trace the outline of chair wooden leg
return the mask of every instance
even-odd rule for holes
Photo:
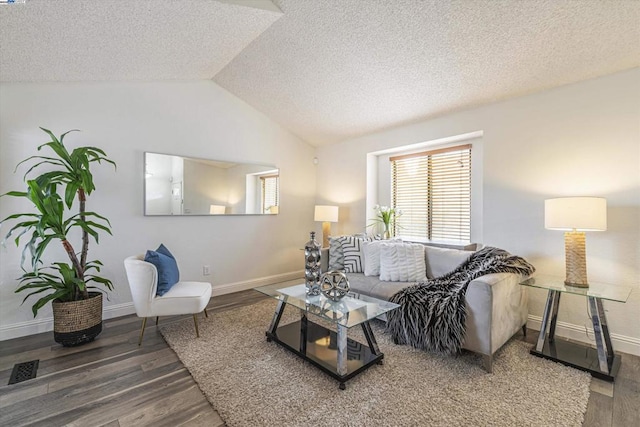
[[[147,319],[145,316],[143,319],[141,331],[140,333],[138,345],[140,346],[142,342]]]
[[[195,314],[193,314],[194,323],[196,332],[196,335],[199,339],[199,331],[198,326],[197,315]]]
[[[206,307],[205,306],[204,311],[205,317],[208,318],[208,315]]]
[[[528,336],[527,335],[527,326],[526,324],[522,326],[522,329],[524,337]]]
[[[156,319],[155,323],[157,327],[159,320],[159,316],[157,316]]]

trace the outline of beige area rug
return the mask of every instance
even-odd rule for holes
[[[472,354],[455,357],[440,356],[393,344],[389,336],[383,332],[383,322],[375,321],[372,326],[385,359],[384,365],[376,365],[347,382],[346,390],[340,391],[336,380],[273,342],[266,342],[265,334],[276,305],[276,301],[264,301],[254,305],[214,314],[200,323],[200,339],[195,338],[192,320],[188,319],[162,327],[161,331],[208,399],[228,426],[530,426],[581,426],[589,397],[590,374],[532,356],[528,352],[531,344],[513,339],[494,356],[494,374],[487,374],[481,367],[480,358]],[[290,307],[286,308],[281,325],[300,316]],[[349,330],[349,336],[365,342],[359,327]]]

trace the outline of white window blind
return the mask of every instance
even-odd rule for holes
[[[279,195],[278,190],[279,186],[278,184],[279,176],[274,175],[270,176],[261,176],[262,196],[262,204],[261,208],[263,213],[272,213],[268,211],[275,206],[279,206]]]
[[[471,145],[464,145],[437,150],[394,157],[390,158],[391,163],[392,207],[402,210],[403,214],[397,219],[395,234],[401,236],[418,240],[443,240],[470,241],[471,179]]]

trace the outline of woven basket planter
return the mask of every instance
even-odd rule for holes
[[[64,346],[75,346],[87,343],[92,341],[102,332],[102,293],[98,292],[90,292],[88,300],[83,300],[67,302],[52,301],[54,324],[54,340]]]

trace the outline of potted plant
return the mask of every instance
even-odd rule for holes
[[[17,221],[6,235],[5,241],[16,233],[15,242],[18,247],[22,238],[28,239],[23,248],[21,263],[23,273],[19,280],[19,287],[15,292],[28,292],[22,302],[33,296],[41,297],[31,307],[35,318],[39,309],[51,301],[54,319],[54,340],[65,346],[79,345],[93,340],[102,331],[102,294],[94,285],[101,285],[109,290],[113,289],[111,281],[97,275],[102,264],[99,260],[87,261],[90,237],[97,243],[101,232],[111,233],[109,220],[95,212],[86,211],[86,198],[96,189],[90,169],[91,164],[105,162],[115,165],[102,150],[94,147],[78,147],[69,152],[63,142],[65,136],[72,131],[62,134],[59,139],[49,130],[41,128],[52,140],[39,146],[38,151],[46,148],[53,153],[47,156],[32,156],[18,163],[16,170],[23,164],[31,165],[24,175],[27,191],[11,191],[0,195],[28,199],[34,206],[35,212],[14,213],[0,222]],[[55,242],[59,243],[68,256],[68,262],[54,262],[47,267],[42,267],[45,251]],[[81,238],[79,251],[68,238],[77,235]],[[33,178],[35,170],[47,169]],[[73,210],[77,202],[77,213]]]
[[[374,209],[376,212],[376,217],[373,219],[374,223],[368,226],[372,226],[378,224],[382,224],[384,228],[383,235],[383,239],[388,239],[394,236],[396,225],[396,220],[402,215],[402,211],[399,209],[397,209],[386,206],[375,205]]]

